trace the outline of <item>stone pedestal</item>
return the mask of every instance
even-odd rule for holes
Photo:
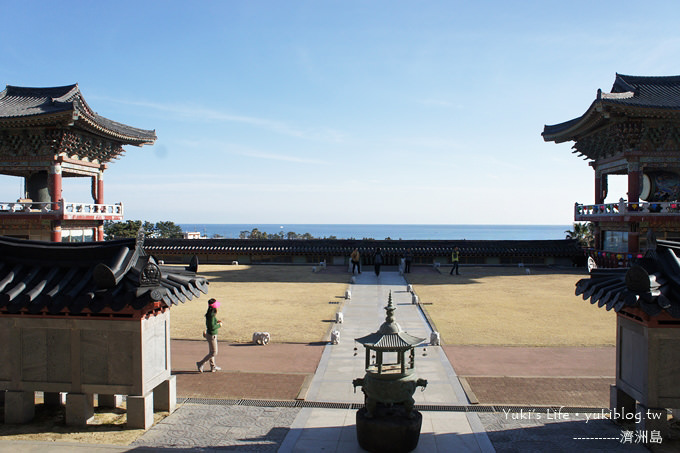
[[[94,419],[94,394],[90,393],[67,393],[66,400],[65,423],[68,425],[80,426],[85,425],[90,421]]]
[[[4,417],[5,423],[12,424],[17,424],[30,422],[34,418],[35,412],[35,397],[34,392],[12,391],[6,391],[5,396]]]
[[[167,380],[158,385],[153,391],[153,404],[154,410],[167,411],[171,413],[176,409],[176,376],[173,375]]]
[[[122,404],[122,395],[106,394],[98,394],[98,407],[107,408],[116,408]]]
[[[153,424],[154,418],[153,409],[154,405],[153,390],[142,396],[127,396],[127,425],[129,428],[144,429],[144,430],[149,429]]]
[[[404,412],[391,414],[386,411],[377,410],[375,416],[371,418],[366,417],[366,407],[357,411],[356,418],[357,439],[361,448],[372,453],[382,453],[386,452],[397,453],[405,453],[413,451],[417,446],[422,423],[422,414],[414,410],[411,417],[406,416]]]
[[[46,407],[58,408],[66,404],[66,394],[62,392],[44,392],[44,403]]]

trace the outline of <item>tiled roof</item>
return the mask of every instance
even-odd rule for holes
[[[606,107],[633,108],[643,108],[649,110],[648,115],[653,116],[658,115],[658,110],[672,111],[680,109],[680,76],[665,76],[661,77],[645,76],[633,76],[617,74],[610,94],[598,90],[596,98],[585,113],[580,117],[558,124],[545,126],[542,135],[546,141],[554,141],[558,143],[571,140],[575,140],[578,135],[582,135],[585,131],[595,129],[607,120]]]
[[[594,304],[618,312],[628,307],[635,307],[641,309],[647,316],[656,317],[665,311],[674,318],[680,318],[680,250],[680,243],[671,241],[657,241],[652,237],[647,239],[649,248],[644,257],[628,269],[593,269],[589,278],[583,279],[577,283],[575,293]]]
[[[676,109],[680,109],[680,76],[653,77],[649,76],[633,76],[617,74],[615,81],[610,94],[602,93],[601,98],[611,104],[656,108]]]
[[[356,247],[364,255],[373,253],[379,246],[385,256],[402,255],[410,247],[414,256],[449,256],[456,246],[460,248],[461,255],[482,257],[491,256],[575,257],[583,254],[575,240],[440,240],[366,240],[338,239],[285,240],[218,239],[147,239],[144,246],[146,251],[151,254],[169,253],[176,254],[189,254],[206,253],[211,254],[304,255],[348,256]]]
[[[116,312],[123,310],[142,310],[150,304],[158,303],[170,307],[207,292],[207,280],[196,275],[197,261],[187,269],[159,266],[152,257],[145,254],[142,247],[143,238],[102,242],[69,244],[45,242],[0,237],[0,314],[31,313],[47,315]]]
[[[21,121],[32,121],[53,122],[67,125],[74,120],[83,127],[102,135],[108,136],[124,144],[132,144],[136,145],[151,144],[156,140],[155,131],[136,128],[104,118],[93,111],[85,101],[77,84],[59,87],[39,88],[8,86],[0,94],[0,124]]]

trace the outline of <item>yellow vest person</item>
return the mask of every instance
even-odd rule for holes
[[[460,252],[458,247],[455,247],[452,253],[452,257],[451,257],[453,265],[453,266],[451,270],[450,275],[453,275],[454,269],[457,276],[458,274],[459,276],[459,264]]]

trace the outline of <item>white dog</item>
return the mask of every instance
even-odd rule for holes
[[[342,312],[336,312],[336,323],[343,323],[344,319],[344,316]]]
[[[407,287],[407,291],[411,293],[413,293],[413,289],[412,284],[408,284]]]
[[[432,331],[430,337],[430,345],[435,346],[439,346],[440,344],[440,336],[439,332],[435,331]]]
[[[252,342],[256,344],[266,345],[270,340],[270,333],[268,332],[253,332]]]
[[[418,304],[419,302],[419,298],[416,294],[412,294],[412,304]]]
[[[350,300],[351,298],[351,290],[347,289],[349,290],[346,290],[345,295],[345,299]]]
[[[335,345],[338,344],[340,336],[340,332],[336,330],[335,330],[331,332],[331,343]]]

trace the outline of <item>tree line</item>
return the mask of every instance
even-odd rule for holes
[[[134,220],[128,220],[126,221],[105,221],[104,226],[104,230],[105,240],[132,238],[136,237],[141,228],[146,238],[159,238],[180,239],[184,237],[183,231],[181,227],[170,221],[164,221],[153,223],[148,221]],[[269,233],[261,231],[257,228],[253,228],[251,231],[245,230],[240,232],[239,239],[246,239],[319,239],[309,233],[299,234],[292,232],[287,232]],[[221,239],[222,235],[216,234],[211,238],[216,239]],[[323,239],[337,239],[337,237],[332,235]]]
[[[126,238],[135,238],[142,227],[146,238],[167,238],[178,239],[183,238],[183,231],[181,227],[170,221],[162,221],[155,223],[147,221],[136,220],[118,221],[105,221],[104,226],[104,232],[105,240],[121,239]]]
[[[246,230],[241,231],[239,235],[239,239],[286,239],[290,240],[297,239],[320,239],[307,232],[303,234],[299,234],[291,231],[285,233],[281,231],[277,233],[269,233],[260,231],[258,228],[254,228],[250,231]],[[337,237],[332,235],[323,239],[337,239]]]

